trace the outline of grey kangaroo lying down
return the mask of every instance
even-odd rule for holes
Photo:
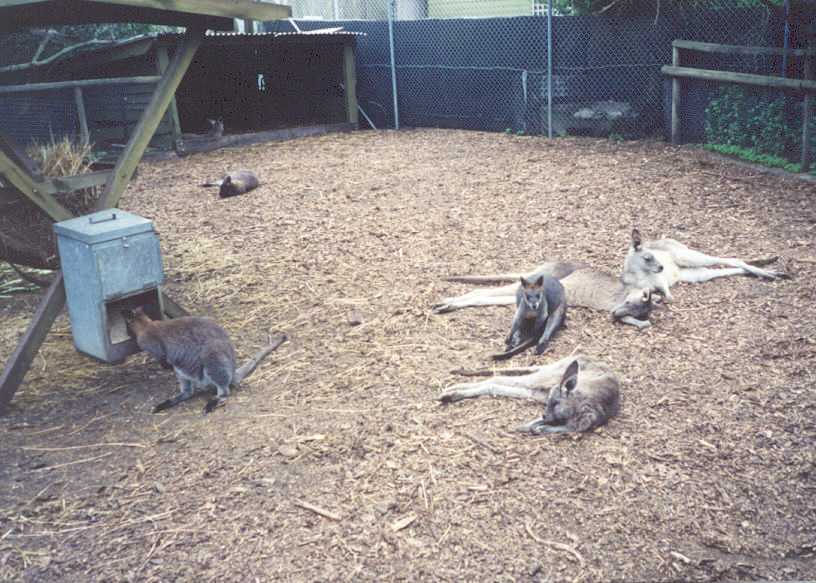
[[[534,271],[524,274],[515,273],[484,276],[459,276],[448,278],[448,281],[479,283],[491,283],[513,281],[523,277],[529,280],[542,275],[548,275],[560,280],[566,293],[567,305],[600,310],[609,312],[614,320],[641,328],[645,328],[651,325],[648,319],[653,307],[649,289],[626,284],[619,279],[608,274],[579,263],[554,261],[541,264]],[[520,283],[513,283],[502,287],[478,288],[460,296],[446,298],[433,306],[433,312],[439,314],[445,313],[468,307],[515,304]]]
[[[624,262],[622,279],[626,284],[659,292],[668,303],[674,300],[669,288],[678,282],[697,283],[709,281],[713,279],[738,275],[749,275],[769,279],[776,279],[789,277],[785,273],[761,269],[755,265],[769,263],[774,260],[760,260],[750,263],[737,259],[711,256],[692,249],[676,240],[667,238],[643,241],[639,229],[633,229],[630,247]]]
[[[156,405],[153,412],[159,412],[191,398],[197,390],[213,385],[217,388],[217,396],[207,402],[204,412],[209,413],[224,403],[230,392],[230,386],[236,386],[245,378],[251,374],[262,360],[286,341],[286,336],[281,334],[245,364],[236,370],[235,350],[226,331],[212,319],[199,317],[184,317],[170,320],[154,321],[145,313],[142,306],[132,311],[125,311],[124,315],[130,331],[140,348],[158,360],[164,368],[174,368],[180,387],[179,394]]]
[[[487,396],[515,398],[531,400],[546,404],[543,416],[518,427],[515,431],[537,435],[544,433],[583,432],[590,431],[604,424],[619,412],[619,380],[606,365],[581,355],[564,358],[548,365],[516,369],[508,369],[504,372],[517,374],[510,376],[496,376],[483,381],[455,384],[438,398],[443,403],[450,403],[465,399]]]

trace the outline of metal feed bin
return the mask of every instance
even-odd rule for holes
[[[164,280],[158,235],[151,220],[117,209],[110,209],[54,224],[63,275],[68,309],[75,346],[79,351],[106,362],[117,363],[139,350],[134,340],[129,337],[122,311],[140,306],[154,319],[161,319],[163,312],[159,287]]]

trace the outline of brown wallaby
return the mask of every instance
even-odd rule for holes
[[[254,370],[262,360],[287,339],[282,334],[236,371],[236,360],[234,347],[226,331],[212,319],[208,318],[188,316],[169,320],[153,321],[140,306],[131,311],[124,311],[129,331],[135,338],[139,347],[159,361],[163,367],[173,367],[181,387],[179,394],[154,406],[154,413],[167,409],[192,397],[196,390],[212,385],[217,388],[217,396],[207,402],[204,412],[208,413],[224,403],[230,392],[230,386],[236,386]]]
[[[518,427],[516,431],[533,434],[590,431],[604,424],[619,412],[619,380],[606,365],[581,355],[564,358],[549,365],[502,370],[507,376],[497,376],[483,381],[453,385],[438,398],[443,403],[451,403],[460,400],[485,396],[499,396],[537,401],[545,404],[545,411],[542,417]],[[494,373],[490,370],[468,373],[474,376],[486,376]]]
[[[613,319],[642,329],[651,325],[648,319],[653,307],[649,289],[630,285],[604,272],[579,263],[554,261],[541,264],[532,272],[526,274],[512,273],[483,276],[458,276],[447,278],[448,281],[475,283],[497,283],[516,280],[520,277],[533,278],[542,275],[550,275],[560,280],[566,293],[567,305],[590,308],[609,312]],[[514,304],[520,284],[514,283],[505,286],[475,289],[460,296],[445,298],[433,306],[433,313],[441,314],[468,307]]]
[[[216,181],[210,181],[201,185],[206,187],[215,186],[219,186],[219,198],[225,198],[235,196],[246,193],[253,190],[259,186],[259,181],[256,175],[252,172],[248,170],[242,170],[228,173],[223,179]]]
[[[223,119],[219,118],[215,119],[206,119],[210,127],[207,133],[207,137],[212,137],[219,138],[223,136],[224,126]]]
[[[506,352],[492,356],[494,360],[505,360],[535,345],[537,354],[541,354],[545,351],[550,339],[563,324],[565,319],[567,306],[564,288],[558,280],[550,276],[542,275],[535,278],[520,278],[520,284],[516,294],[516,311],[510,333],[506,340]]]

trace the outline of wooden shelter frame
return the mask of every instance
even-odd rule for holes
[[[55,179],[44,177],[30,164],[26,155],[0,133],[0,175],[27,200],[41,209],[56,222],[72,218],[73,214],[57,201],[55,194],[93,185],[106,184],[94,210],[101,210],[116,207],[148,145],[170,104],[176,90],[202,42],[207,29],[232,29],[234,19],[272,20],[290,17],[292,9],[287,6],[253,2],[249,0],[0,0],[0,33],[37,25],[104,22],[140,22],[186,26],[186,32],[178,49],[167,64],[148,103],[112,171]],[[28,327],[8,361],[0,377],[0,414],[5,412],[53,324],[65,304],[66,299],[62,273],[58,272],[43,296]],[[187,312],[163,293],[165,316],[177,317]]]

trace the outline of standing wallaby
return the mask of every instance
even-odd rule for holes
[[[242,170],[228,173],[223,179],[216,181],[209,181],[202,184],[202,186],[206,187],[219,186],[219,198],[226,198],[243,194],[255,189],[260,185],[259,181],[256,175],[252,172],[248,170]]]
[[[438,398],[443,403],[450,403],[465,399],[487,396],[496,396],[532,400],[545,403],[545,412],[542,417],[520,426],[515,431],[532,434],[590,431],[604,424],[619,412],[619,380],[605,364],[581,355],[564,358],[549,365],[503,370],[504,375],[477,382],[455,384]],[[478,371],[474,373],[461,373],[473,376],[489,376],[496,373],[492,371]]]
[[[557,330],[563,325],[566,314],[566,298],[563,286],[556,278],[546,275],[540,275],[534,278],[520,277],[520,285],[516,293],[516,303],[517,309],[512,324],[511,330],[506,340],[507,351],[493,356],[493,360],[505,360],[523,351],[536,344],[536,353],[540,355],[545,351],[549,341]]]
[[[174,368],[181,389],[179,394],[155,406],[154,413],[167,409],[192,397],[196,390],[212,385],[217,388],[217,396],[207,402],[204,412],[208,413],[224,403],[230,392],[230,385],[237,385],[255,369],[262,359],[286,340],[286,336],[282,334],[237,371],[235,350],[226,331],[212,319],[188,316],[169,320],[153,321],[144,311],[143,307],[138,307],[132,311],[125,311],[124,315],[130,332],[136,339],[138,346],[158,360],[164,366]]]

